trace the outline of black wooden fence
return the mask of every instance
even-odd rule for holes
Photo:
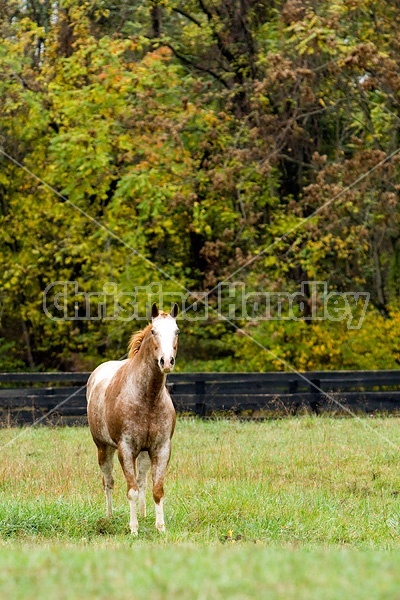
[[[198,415],[202,417],[221,414],[234,414],[243,417],[260,418],[283,414],[296,414],[304,412],[363,413],[400,413],[400,370],[385,371],[319,371],[304,373],[280,372],[254,373],[175,373],[168,376],[168,389],[178,412]],[[86,423],[86,410],[85,387],[89,373],[56,372],[52,373],[0,373],[0,424],[6,425],[25,424],[36,422],[62,424]]]

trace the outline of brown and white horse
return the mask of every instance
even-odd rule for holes
[[[148,472],[151,466],[156,517],[156,529],[161,532],[165,531],[163,504],[164,491],[163,486],[171,451],[171,439],[174,431],[176,416],[170,396],[165,386],[166,376],[174,367],[179,333],[176,322],[178,307],[175,303],[170,314],[159,312],[154,303],[152,309],[152,322],[140,332],[133,335],[130,341],[128,358],[121,361],[108,361],[97,367],[88,380],[87,389],[89,427],[98,451],[98,461],[103,474],[103,482],[106,498],[107,516],[112,516],[113,458],[116,450],[127,484],[127,495],[130,506],[130,531],[136,535],[138,531],[137,502],[141,516],[146,516],[146,488]]]

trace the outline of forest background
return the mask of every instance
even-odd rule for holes
[[[103,360],[123,357],[130,334],[144,323],[118,320],[52,320],[42,309],[45,288],[56,281],[76,282],[82,292],[99,292],[111,281],[124,293],[157,282],[170,294],[187,290],[210,293],[208,319],[179,321],[182,332],[177,368],[181,370],[219,370],[346,369],[398,368],[400,363],[400,230],[398,193],[400,186],[400,2],[363,0],[330,1],[274,0],[143,0],[0,0],[0,370],[89,370]],[[215,286],[222,281],[241,281],[249,292],[298,293],[297,320],[219,319]],[[369,292],[370,300],[361,328],[350,328],[347,320],[310,319],[312,303],[321,308],[325,298],[314,296],[309,281],[326,282],[325,292]]]

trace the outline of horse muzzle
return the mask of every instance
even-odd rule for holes
[[[158,362],[161,371],[166,374],[170,373],[173,369],[175,364],[175,359],[173,356],[168,359],[163,358],[165,357],[161,357]]]

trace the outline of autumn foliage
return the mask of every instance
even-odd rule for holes
[[[182,322],[180,368],[259,370],[273,369],[398,368],[399,360],[400,225],[399,220],[400,10],[395,2],[366,0],[308,1],[199,0],[109,1],[0,0],[0,369],[88,369],[104,359],[124,355],[129,334],[141,324],[108,320],[51,321],[43,311],[43,292],[52,281],[77,281],[81,290],[98,292],[109,281],[126,291],[158,281],[166,292],[189,290],[210,292],[209,303],[216,308],[215,285],[232,277],[253,291],[296,292],[304,281],[325,281],[329,290],[369,292],[370,303],[361,329],[349,329],[344,322],[309,321],[310,298],[307,285],[297,313],[304,321],[223,321],[212,310],[207,321]]]

